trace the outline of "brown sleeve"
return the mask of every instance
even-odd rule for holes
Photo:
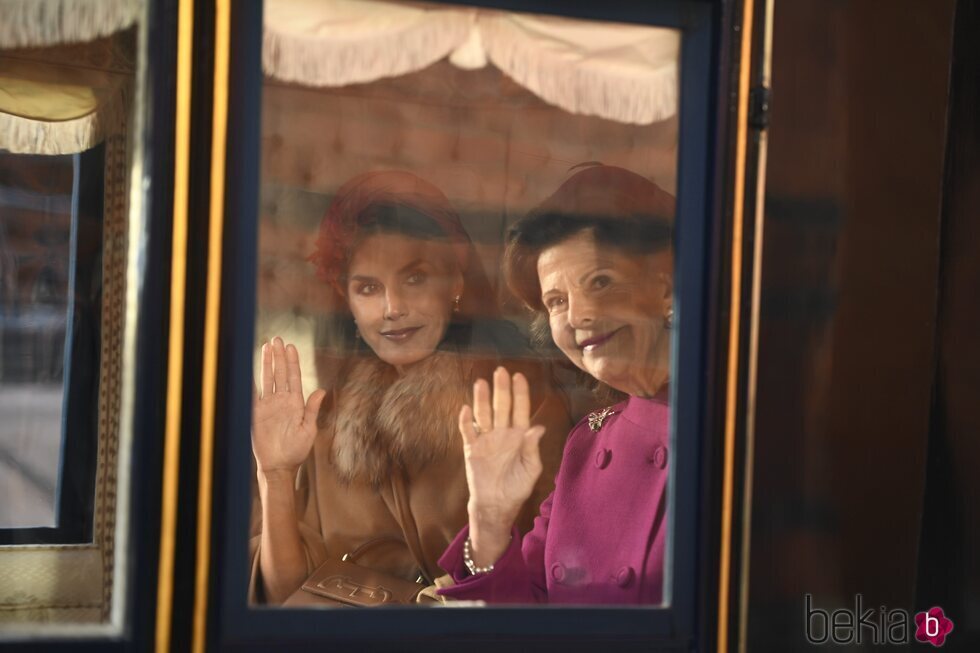
[[[317,478],[312,455],[301,468],[297,476],[296,489],[297,514],[299,518],[299,528],[306,555],[307,573],[312,573],[328,556],[320,533],[319,518],[316,503],[316,494],[313,490]],[[249,549],[251,565],[248,592],[248,601],[252,604],[266,603],[262,582],[259,562],[261,552],[262,514],[255,466],[253,460]]]

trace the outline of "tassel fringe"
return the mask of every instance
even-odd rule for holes
[[[78,153],[93,147],[109,136],[126,130],[129,92],[123,87],[104,100],[95,111],[72,120],[47,122],[0,112],[0,149],[15,153],[53,155]]]
[[[678,98],[677,62],[673,61],[642,75],[619,75],[609,71],[600,71],[570,64],[568,60],[541,51],[535,44],[507,25],[506,20],[495,18],[481,21],[485,44],[492,63],[518,83],[548,102],[574,114],[592,115],[628,124],[648,124],[669,118],[676,113]]]
[[[426,15],[426,19],[415,26],[395,34],[385,33],[351,42],[319,37],[308,37],[279,33],[266,26],[263,39],[263,69],[266,74],[280,80],[312,86],[339,86],[373,81],[385,77],[396,76],[418,71],[440,60],[465,41],[469,35],[471,20],[467,14],[458,12],[439,12]]]
[[[126,28],[135,23],[140,13],[140,0],[0,0],[0,48],[6,49],[47,46],[87,41],[103,37]]]
[[[645,66],[623,62],[623,70],[610,63],[579,65],[564,52],[549,51],[500,12],[435,11],[425,13],[407,27],[394,33],[381,29],[377,34],[351,38],[322,34],[303,34],[275,27],[267,20],[263,43],[263,69],[267,75],[280,80],[315,87],[333,87],[366,82],[418,71],[447,56],[454,65],[466,69],[479,69],[489,61],[517,82],[547,102],[574,114],[591,115],[628,124],[648,124],[669,118],[676,113],[678,98],[677,57],[665,56],[662,63]]]

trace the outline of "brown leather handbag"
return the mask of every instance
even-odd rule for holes
[[[284,602],[283,607],[341,607],[345,606],[372,607],[387,605],[407,605],[416,603],[418,595],[428,585],[421,574],[415,583],[393,575],[356,564],[357,558],[370,548],[386,542],[404,542],[386,537],[369,540],[341,558],[328,560],[315,570],[297,591]]]

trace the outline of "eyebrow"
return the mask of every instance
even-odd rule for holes
[[[425,263],[425,262],[422,258],[418,258],[411,261],[397,270],[397,273],[403,273],[415,267]],[[353,275],[348,279],[351,281],[364,282],[377,281],[376,277],[361,275]]]
[[[602,260],[596,268],[590,270],[579,277],[576,283],[580,285],[583,284],[588,277],[594,274],[612,269],[608,262]],[[549,293],[559,293],[563,292],[555,288],[551,288],[547,290],[542,290],[541,294],[542,298],[546,297]]]

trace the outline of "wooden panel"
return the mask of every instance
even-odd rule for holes
[[[812,594],[817,607],[831,610],[853,605],[855,593],[863,593],[866,605],[913,609],[934,350],[944,129],[953,0],[926,5],[910,0],[889,4],[814,0],[776,5],[774,31],[772,124],[770,137],[758,392],[749,648],[795,650],[804,646],[803,595]]]

